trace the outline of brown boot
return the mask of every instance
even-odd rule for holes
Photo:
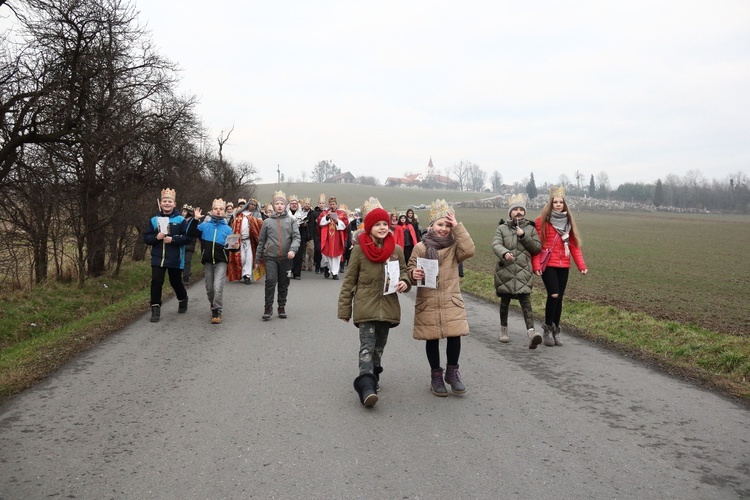
[[[262,316],[262,320],[266,321],[271,317],[272,313],[272,305],[265,305],[264,308],[264,312]]]

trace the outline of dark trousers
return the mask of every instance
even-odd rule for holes
[[[550,325],[559,325],[561,317],[563,298],[569,276],[569,268],[557,268],[548,266],[543,273],[542,277],[547,293],[547,298],[545,308],[545,324]],[[552,295],[557,295],[557,297],[552,297]]]
[[[178,268],[165,268],[156,266],[152,266],[151,293],[151,305],[161,305],[161,300],[163,284],[165,279],[165,275],[168,275],[170,284],[175,292],[177,298],[181,301],[187,299],[187,293],[182,280],[182,270]]]
[[[318,271],[320,270],[322,256],[321,251],[321,247],[320,232],[316,230],[316,234],[313,236],[314,244],[314,260],[315,270]]]
[[[500,313],[501,326],[508,326],[508,322],[509,306],[512,299],[517,299],[521,306],[524,319],[527,330],[533,328],[534,328],[534,321],[530,294],[518,294],[514,295],[504,294],[500,296],[501,300],[499,311]]]
[[[266,258],[265,304],[267,306],[272,306],[274,302],[274,295],[278,284],[278,305],[282,307],[286,305],[290,280],[287,276],[287,271],[291,270],[292,260],[288,259],[277,260]]]
[[[301,240],[299,249],[295,256],[293,260],[292,271],[293,276],[298,277],[301,275],[302,265],[303,264],[306,251],[307,241],[308,241],[306,231],[300,231]]]

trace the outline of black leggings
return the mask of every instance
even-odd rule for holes
[[[461,347],[461,336],[455,337],[448,337],[446,350],[447,362],[448,365],[458,365]],[[441,369],[439,347],[439,339],[426,340],[426,353],[431,369]]]
[[[550,325],[559,325],[561,319],[563,298],[567,284],[569,275],[569,268],[557,268],[548,266],[541,276],[544,283],[547,293],[545,312],[545,324]],[[558,295],[554,298],[552,295]]]

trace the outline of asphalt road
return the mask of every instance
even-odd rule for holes
[[[202,284],[192,285],[190,311],[178,316],[176,300],[166,302],[160,324],[150,324],[146,315],[61,370],[45,382],[0,406],[0,499],[76,498],[99,499],[386,498],[390,499],[473,498],[646,498],[713,499],[750,497],[750,413],[748,408],[567,335],[563,347],[528,349],[520,316],[512,311],[510,345],[496,342],[499,320],[496,306],[466,298],[472,333],[462,344],[461,371],[468,394],[438,399],[429,392],[429,370],[422,342],[411,338],[414,292],[401,296],[402,325],[392,330],[384,356],[380,400],[372,410],[361,406],[351,384],[357,373],[358,335],[354,326],[335,319],[339,282],[304,272],[302,281],[292,281],[287,318],[262,322],[263,285],[228,284],[223,325],[213,326]]]

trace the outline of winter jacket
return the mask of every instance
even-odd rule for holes
[[[492,249],[498,260],[495,267],[494,284],[497,296],[508,295],[530,294],[532,290],[532,255],[538,254],[541,250],[541,243],[534,225],[524,219],[517,223],[525,233],[522,237],[518,237],[514,222],[501,220],[495,233]],[[514,260],[507,260],[503,257],[509,252],[514,256]]]
[[[377,321],[390,323],[394,327],[400,323],[401,311],[397,293],[384,295],[386,262],[380,263],[373,262],[366,257],[359,244],[355,244],[352,250],[347,271],[345,275],[339,295],[338,310],[338,319],[348,319],[352,317],[352,308],[354,325],[358,327],[360,323]],[[399,262],[400,279],[406,282],[410,289],[411,287],[407,272],[403,251],[400,246],[396,246],[389,260]]]
[[[462,224],[460,223],[451,230],[455,238],[454,244],[438,251],[439,259],[438,281],[436,289],[422,287],[418,288],[415,306],[414,327],[413,335],[415,339],[426,340],[468,335],[469,328],[463,300],[460,289],[460,279],[458,273],[458,264],[474,255],[475,247],[473,240]],[[409,277],[415,268],[418,257],[424,258],[426,253],[426,247],[423,241],[415,246],[408,265]]]
[[[214,264],[229,261],[228,251],[226,248],[226,239],[228,235],[233,234],[233,230],[228,224],[225,218],[217,218],[209,217],[203,222],[199,224],[197,220],[193,219],[188,230],[188,234],[201,239],[201,262],[204,264]]]
[[[570,258],[565,255],[565,247],[561,237],[555,243],[555,238],[558,234],[550,222],[545,221],[546,226],[545,231],[546,232],[545,239],[542,243],[542,249],[551,248],[552,250],[548,263],[548,267],[563,268],[570,268]],[[569,243],[570,256],[572,256],[578,269],[581,270],[587,269],[581,250],[575,242],[571,239]],[[541,254],[534,255],[532,259],[534,272],[541,270]],[[538,232],[541,236],[541,217],[537,217],[535,223]]]
[[[151,218],[144,229],[143,238],[145,243],[152,246],[151,253],[151,265],[158,267],[183,269],[185,261],[185,245],[193,241],[187,234],[188,221],[183,217],[179,211],[173,210],[171,214],[167,215],[161,212],[157,215]],[[168,235],[173,239],[168,245],[164,240],[157,240],[157,234],[159,233],[158,222],[159,217],[169,217]]]
[[[263,221],[260,232],[256,254],[255,262],[260,264],[264,258],[275,260],[282,260],[287,259],[287,255],[289,251],[297,253],[300,245],[300,236],[297,221],[286,212],[279,214],[273,214]]]

